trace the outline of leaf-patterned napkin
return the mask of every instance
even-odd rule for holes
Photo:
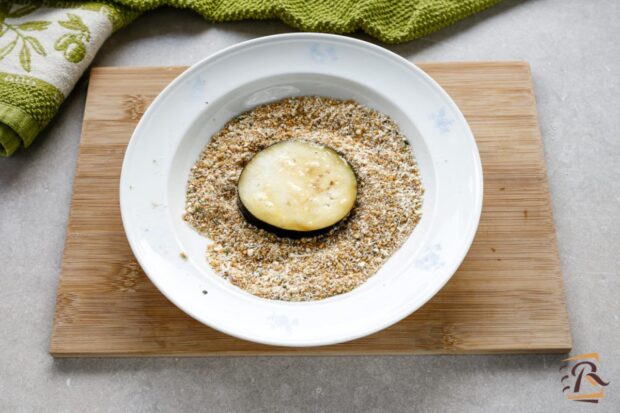
[[[60,105],[94,57],[96,52],[108,36],[138,14],[120,6],[97,3],[73,3],[63,2],[31,4],[0,3],[0,155],[9,156],[21,146],[28,147],[59,109]]]
[[[396,43],[420,37],[500,1],[496,0],[229,0],[120,0],[78,1],[34,1],[22,0],[14,3],[0,0],[0,155],[9,156],[22,146],[27,148],[57,112],[61,104],[92,60],[102,44],[112,33],[130,22],[143,12],[164,5],[192,9],[210,21],[227,21],[251,18],[259,19],[278,18],[290,25],[302,30],[347,33],[360,29],[385,42]]]

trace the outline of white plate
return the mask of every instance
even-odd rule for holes
[[[192,317],[207,325],[236,337],[272,345],[299,346],[327,345],[359,338],[390,326],[418,309],[439,291],[458,268],[470,246],[478,225],[482,203],[483,185],[481,164],[474,138],[461,112],[443,89],[419,68],[395,54],[369,43],[341,36],[302,33],[265,37],[230,47],[197,63],[172,82],[149,107],[136,129],[125,154],[120,185],[120,199],[123,224],[133,252],[150,279],[168,299]],[[291,96],[316,95],[353,99],[389,115],[398,123],[410,142],[417,159],[426,191],[422,219],[406,242],[370,280],[352,292],[320,301],[297,303],[266,300],[249,294],[216,275],[206,262],[205,251],[208,240],[195,232],[181,219],[189,170],[212,135],[233,117],[258,105]],[[186,261],[179,256],[183,250],[190,257]]]

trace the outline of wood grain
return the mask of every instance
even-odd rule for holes
[[[236,339],[213,330],[193,320],[165,299],[143,273],[132,254],[122,228],[118,202],[118,184],[123,153],[134,128],[152,99],[185,68],[94,68],[91,74],[69,223],[59,285],[50,351],[53,356],[119,356],[305,354],[418,354],[441,353],[552,352],[568,352],[571,344],[547,181],[529,66],[521,62],[491,62],[487,63],[436,63],[419,65],[445,88],[458,104],[474,131],[480,150],[485,177],[484,204],[480,227],[469,254],[451,281],[426,305],[405,320],[377,334],[351,342],[327,347],[296,349],[264,346]]]

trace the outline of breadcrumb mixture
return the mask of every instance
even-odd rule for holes
[[[313,96],[287,99],[258,107],[233,119],[214,135],[191,170],[187,191],[184,220],[214,242],[207,248],[206,257],[213,269],[228,281],[252,294],[269,299],[291,301],[318,300],[350,291],[365,282],[403,243],[420,220],[424,190],[421,184],[418,169],[411,150],[397,125],[389,117],[350,100],[345,101]],[[241,215],[237,203],[237,182],[244,165],[259,151],[270,145],[288,139],[296,139],[330,146],[343,155],[353,167],[358,179],[357,203],[349,217],[327,233],[316,237],[296,239],[282,238],[248,224]]]

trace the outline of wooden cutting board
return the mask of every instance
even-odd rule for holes
[[[171,303],[151,284],[132,255],[123,230],[119,211],[118,184],[124,151],[135,126],[149,104],[166,85],[185,68],[96,68],[92,70],[85,111],[82,137],[56,305],[50,351],[53,356],[103,356],[345,354],[499,353],[504,352],[567,352],[572,349],[545,167],[529,66],[521,62],[487,62],[483,63],[435,63],[419,65],[443,86],[460,107],[472,128],[480,150],[484,172],[484,204],[479,230],[469,254],[454,277],[430,302],[401,322],[377,334],[351,342],[327,347],[296,349],[264,346],[233,338],[194,321]]]

